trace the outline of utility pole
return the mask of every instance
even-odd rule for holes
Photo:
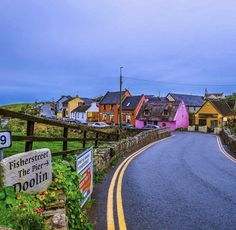
[[[119,118],[120,128],[122,128],[122,71],[123,67],[120,67],[120,111]]]

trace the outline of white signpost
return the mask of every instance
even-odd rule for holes
[[[46,148],[42,149],[34,150],[28,152],[17,154],[3,159],[0,163],[0,182],[5,186],[13,186],[16,192],[34,193],[41,192],[45,191],[50,185],[52,181],[51,155],[50,150]]]
[[[3,151],[2,149],[11,147],[12,143],[11,136],[11,132],[7,131],[0,131],[0,160],[4,159],[3,158]]]
[[[77,173],[82,175],[82,179],[80,181],[80,190],[84,197],[84,199],[81,203],[81,206],[83,206],[89,198],[91,195],[93,191],[93,149],[92,147],[90,148],[78,156],[77,155],[76,162],[76,167]]]

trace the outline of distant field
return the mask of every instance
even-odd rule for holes
[[[1,108],[2,108],[13,111],[18,112],[22,111],[22,109],[28,107],[32,108],[33,104],[34,103],[23,103],[19,104],[12,104],[1,106],[0,107]]]

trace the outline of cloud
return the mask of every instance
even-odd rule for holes
[[[235,84],[235,65],[236,45],[235,41],[236,33],[235,25],[236,21],[235,11],[236,1],[230,0],[225,2],[209,0],[203,1],[191,0],[178,0],[174,2],[170,0],[151,0],[147,1],[119,0],[110,1],[106,0],[92,2],[79,0],[55,1],[49,0],[35,1],[21,0],[13,3],[7,0],[2,0],[0,11],[0,28],[1,32],[0,41],[0,94],[9,94],[7,101],[13,100],[34,100],[36,96],[44,99],[61,94],[81,92],[84,96],[94,96],[102,94],[109,89],[117,89],[119,70],[119,66],[124,66],[124,75],[137,78],[153,79],[179,83]],[[179,91],[202,93],[202,87],[194,87],[190,90],[178,85],[164,84],[155,86],[151,83],[140,84],[140,81],[132,81],[124,83],[136,93],[140,92]],[[229,93],[236,89],[233,87],[211,88]],[[0,104],[5,103],[7,99],[1,99]]]

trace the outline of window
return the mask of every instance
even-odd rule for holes
[[[150,111],[148,110],[144,110],[144,116],[150,116]]]
[[[112,110],[114,110],[114,105],[112,103],[110,106],[111,111]]]
[[[103,105],[103,110],[106,110],[106,105]]]
[[[110,115],[110,121],[113,122],[114,122],[114,115]]]
[[[84,113],[82,113],[82,120],[84,117]]]
[[[124,122],[126,122],[126,116],[124,114],[122,117]]]
[[[163,113],[164,116],[168,116],[169,114],[168,110],[164,110]]]
[[[130,123],[131,119],[131,117],[132,116],[128,115],[126,117],[126,123]]]
[[[106,121],[107,117],[107,115],[105,114],[103,114],[103,121]]]

